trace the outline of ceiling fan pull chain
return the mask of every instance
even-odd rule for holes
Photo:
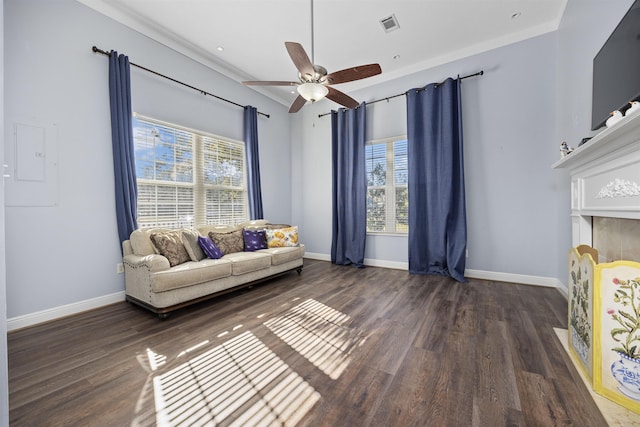
[[[314,11],[313,0],[310,0],[311,4],[311,61],[313,65],[315,65],[314,52]]]

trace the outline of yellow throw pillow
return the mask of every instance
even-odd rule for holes
[[[267,244],[269,248],[281,247],[287,247],[298,246],[298,226],[293,226],[291,227],[275,229],[266,229],[267,240]]]

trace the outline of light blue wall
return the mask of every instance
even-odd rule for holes
[[[290,126],[287,108],[256,93],[72,0],[6,0],[5,5],[5,123],[23,121],[57,125],[59,135],[57,145],[58,168],[57,205],[52,207],[6,207],[7,289],[8,318],[20,316],[124,291],[124,277],[116,273],[116,264],[122,260],[116,229],[108,89],[108,57],[90,51],[93,44],[105,50],[115,49],[128,55],[130,60],[241,104],[250,104],[271,115],[270,119],[259,117],[260,153],[262,164],[265,217],[278,222],[291,222],[291,189]],[[141,113],[236,139],[242,140],[242,109],[132,68],[132,109]]]
[[[470,57],[352,94],[357,99],[367,101],[383,98],[453,76],[471,74],[484,69],[484,76],[463,80],[463,108],[469,256],[466,268],[486,271],[552,277],[558,277],[555,268],[556,247],[549,244],[556,231],[556,209],[549,209],[549,204],[557,203],[550,166],[557,158],[555,110],[556,75],[556,36],[552,33]],[[331,206],[330,117],[318,118],[314,110],[324,112],[336,107],[327,101],[307,109],[302,119],[303,147],[300,160],[303,164],[302,214],[307,251],[325,255],[330,252]],[[369,140],[406,134],[406,101],[403,96],[371,105],[367,109]],[[368,235],[366,259],[407,264],[407,237]]]

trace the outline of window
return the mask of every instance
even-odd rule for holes
[[[134,114],[133,125],[138,193],[137,213],[139,228],[160,227],[191,227],[204,224],[234,224],[248,219],[248,206],[246,186],[245,148],[243,143],[166,123]]]
[[[396,233],[408,233],[408,188],[407,138],[404,136],[368,142],[365,148],[365,155],[367,178],[367,232]]]

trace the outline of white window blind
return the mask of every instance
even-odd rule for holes
[[[245,158],[244,145],[239,145],[222,139],[210,137],[203,137],[204,153],[204,186],[206,191],[205,206],[205,220],[206,224],[219,223],[236,224],[241,217],[243,221],[248,218],[247,211],[247,193],[245,189],[246,176],[245,169]]]
[[[234,224],[248,219],[244,143],[144,117],[135,114],[133,122],[136,167],[138,190],[138,224],[139,228],[160,227],[193,227],[198,225],[220,223]]]
[[[365,146],[365,157],[368,187],[367,192],[367,232],[392,233],[408,233],[408,195],[407,186],[408,180],[407,143],[406,136],[381,140],[371,141]]]

